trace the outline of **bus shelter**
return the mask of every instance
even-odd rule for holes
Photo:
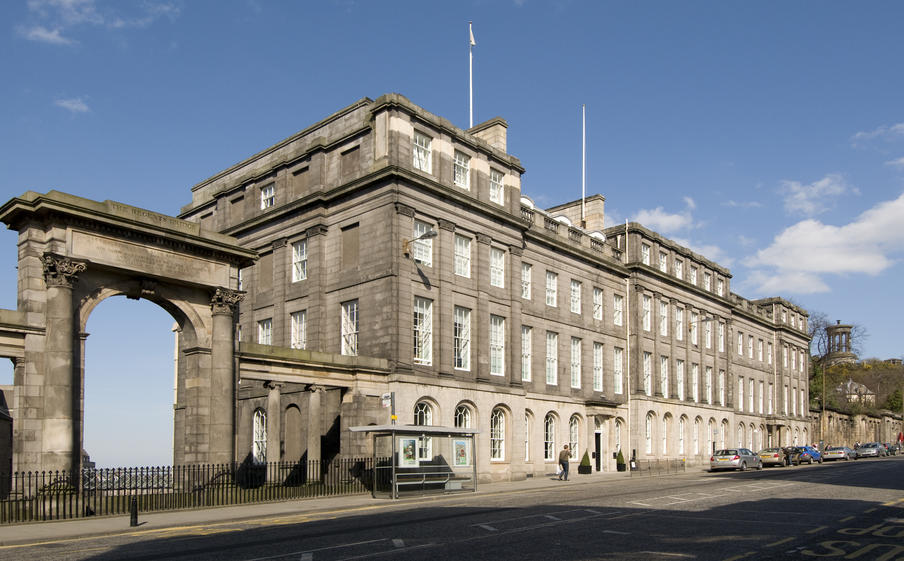
[[[406,496],[441,493],[477,492],[476,435],[480,432],[470,428],[406,425],[371,425],[348,428],[353,432],[363,432],[372,434],[374,472],[372,494],[374,498],[385,497],[395,499]]]

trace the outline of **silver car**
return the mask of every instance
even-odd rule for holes
[[[869,457],[879,457],[885,455],[884,447],[877,442],[872,442],[868,443],[862,444],[856,449],[856,454],[858,458]]]
[[[755,453],[748,449],[742,448],[717,450],[710,459],[710,471],[714,471],[722,469],[736,469],[741,471],[745,471],[750,468],[754,468],[759,470],[763,470],[763,464],[760,458]]]
[[[846,461],[856,459],[856,455],[853,450],[845,446],[839,446],[835,447],[828,447],[822,454],[823,459],[827,461],[832,460],[844,460]]]

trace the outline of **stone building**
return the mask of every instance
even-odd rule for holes
[[[807,312],[780,298],[749,300],[731,292],[731,271],[636,223],[603,228],[605,198],[598,195],[541,211],[521,189],[522,163],[506,151],[507,122],[497,118],[464,131],[393,93],[374,100],[364,99],[194,186],[180,218],[229,236],[259,258],[238,271],[238,289],[246,291],[237,311],[235,459],[257,461],[316,459],[367,454],[369,441],[346,430],[351,426],[389,422],[379,396],[394,391],[399,423],[475,427],[480,431],[476,457],[481,479],[518,479],[551,471],[562,445],[569,442],[577,460],[587,450],[599,470],[615,469],[613,455],[618,448],[641,459],[684,458],[693,463],[707,461],[712,447],[781,445],[809,441]],[[430,457],[429,442],[418,453]]]

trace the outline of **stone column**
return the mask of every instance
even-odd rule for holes
[[[234,425],[235,401],[234,346],[234,313],[238,304],[244,297],[243,293],[223,288],[218,288],[211,300],[212,329],[211,338],[209,428],[208,463],[231,463],[234,459]]]
[[[324,389],[322,386],[312,385],[308,388],[310,395],[308,401],[307,457],[309,467],[308,471],[310,479],[316,480],[320,478],[321,472],[320,465],[321,459],[321,444],[322,428],[321,399]]]
[[[282,460],[281,433],[281,383],[269,381],[264,384],[268,390],[267,411],[267,462],[278,462]]]
[[[44,254],[42,258],[44,278],[47,289],[45,350],[44,415],[42,426],[42,449],[41,470],[77,470],[80,465],[80,444],[74,417],[80,392],[77,383],[78,377],[73,352],[76,338],[73,299],[73,290],[78,274],[86,270],[86,265],[53,254]]]

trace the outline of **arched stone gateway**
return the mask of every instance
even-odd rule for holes
[[[13,409],[17,412],[13,448],[15,471],[79,469],[83,430],[84,343],[88,318],[99,302],[116,295],[147,299],[168,311],[180,328],[174,430],[174,464],[231,462],[235,456],[235,409],[234,310],[244,294],[238,290],[238,270],[255,262],[256,252],[240,247],[232,237],[202,230],[198,224],[110,201],[97,202],[53,191],[46,194],[28,192],[0,207],[0,220],[18,232],[18,311],[0,310],[0,355],[15,360]]]

